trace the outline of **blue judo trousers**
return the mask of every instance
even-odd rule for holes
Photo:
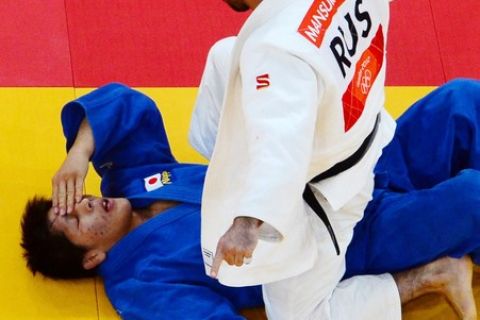
[[[398,271],[414,267],[444,256],[461,257],[469,253],[476,264],[480,263],[480,81],[461,79],[450,82],[436,90],[415,104],[397,120],[397,130],[393,140],[385,149],[375,169],[376,174],[374,195],[366,210],[364,218],[356,226],[353,238],[346,255],[346,278],[360,274],[375,274]]]

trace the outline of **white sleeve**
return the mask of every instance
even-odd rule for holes
[[[189,135],[189,141],[192,146],[207,159],[211,158],[216,139],[218,124],[221,112],[225,90],[227,84],[233,47],[235,43],[236,37],[229,37],[219,41],[210,49],[198,93],[195,103],[190,126]]]
[[[276,228],[292,217],[284,217],[293,211],[301,197],[305,186],[313,148],[314,135],[319,103],[323,90],[312,67],[304,61],[297,57],[274,47],[265,46],[244,50],[240,63],[242,83],[242,106],[245,117],[249,160],[246,179],[250,185],[243,187],[243,195],[238,203],[236,216],[252,216],[269,223],[283,234],[284,228]]]

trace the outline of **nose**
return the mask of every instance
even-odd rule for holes
[[[91,214],[89,213],[93,212],[93,200],[88,198],[84,198],[77,204],[75,204],[74,209],[72,212],[72,214],[77,216],[85,214]]]

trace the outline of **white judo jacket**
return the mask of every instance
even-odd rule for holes
[[[235,43],[215,145],[206,178],[202,202],[202,251],[207,274],[209,273],[219,238],[228,230],[236,216],[249,216],[263,220],[266,230],[271,226],[278,237],[272,241],[260,240],[250,263],[239,268],[222,263],[218,276],[220,282],[232,286],[244,286],[271,282],[297,275],[311,268],[317,256],[317,245],[333,245],[327,235],[324,244],[316,244],[308,220],[308,215],[314,214],[304,203],[302,196],[305,185],[310,179],[348,157],[356,151],[373,128],[377,115],[382,112],[378,141],[371,146],[369,153],[375,154],[339,176],[328,179],[315,185],[316,189],[335,210],[339,209],[361,190],[367,178],[371,180],[373,167],[380,151],[393,136],[395,122],[383,111],[384,97],[386,33],[389,15],[388,0],[263,0],[244,24]]]

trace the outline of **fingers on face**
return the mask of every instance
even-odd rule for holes
[[[57,207],[58,205],[60,215],[61,215],[65,214],[66,204],[66,185],[65,181],[60,181],[58,184],[57,204]]]
[[[58,188],[57,183],[55,178],[53,178],[52,181],[52,205],[56,214],[58,213]]]
[[[66,189],[67,197],[66,203],[67,209],[67,213],[71,213],[72,212],[75,199],[74,200],[75,194],[75,186],[74,181],[73,179],[69,179],[68,181],[67,179],[67,191]]]
[[[69,178],[55,176],[52,180],[52,204],[55,213],[59,213],[62,215],[66,213],[72,213],[75,203],[79,203],[82,199],[83,193],[83,179],[78,177],[74,178],[73,177]]]
[[[75,200],[78,204],[82,199],[83,193],[83,179],[81,178],[77,178],[75,181]]]

